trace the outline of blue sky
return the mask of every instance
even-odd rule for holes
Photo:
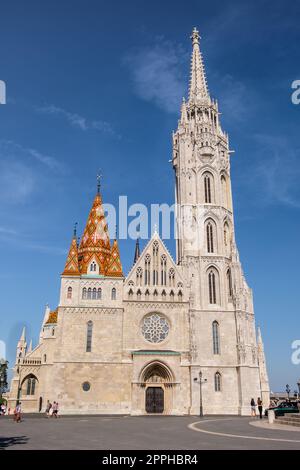
[[[293,390],[300,375],[300,367],[291,363],[291,342],[300,338],[298,294],[299,274],[300,153],[299,142],[300,107],[291,103],[291,82],[300,78],[299,53],[300,28],[299,24],[300,6],[297,2],[275,1],[186,1],[116,1],[110,4],[100,1],[12,1],[1,5],[0,57],[0,79],[6,82],[8,103],[0,107],[0,239],[2,249],[0,279],[1,283],[1,338],[8,344],[8,357],[13,365],[16,345],[23,323],[36,344],[46,302],[55,309],[58,299],[60,278],[74,222],[78,221],[80,234],[83,229],[95,190],[95,176],[100,167],[103,175],[102,191],[105,202],[116,203],[119,195],[126,194],[130,203],[173,203],[174,185],[173,171],[168,161],[171,157],[171,131],[176,128],[181,98],[187,91],[191,45],[189,37],[192,27],[197,26],[202,37],[201,45],[211,94],[218,99],[223,128],[229,133],[231,146],[235,153],[232,158],[232,178],[237,242],[248,283],[253,288],[257,323],[262,329],[272,390],[281,390],[289,382]],[[134,242],[130,240],[119,243],[124,270],[128,272],[133,259]],[[174,254],[174,242],[166,242]]]

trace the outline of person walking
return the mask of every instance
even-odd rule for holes
[[[15,421],[18,423],[22,422],[21,421],[21,411],[22,413],[21,406],[21,402],[16,406],[15,413]]]
[[[54,401],[53,406],[53,417],[57,418],[58,410],[58,403]]]
[[[256,404],[254,398],[252,398],[251,401],[250,406],[251,404],[251,415],[252,417],[256,417]]]
[[[46,417],[49,418],[50,414],[50,410],[52,407],[52,405],[48,399],[47,403],[46,408],[45,412],[46,410]]]
[[[259,414],[260,419],[262,419],[263,403],[260,397],[258,397],[257,402]]]

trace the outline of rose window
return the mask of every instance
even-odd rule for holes
[[[157,313],[153,313],[145,317],[142,324],[142,334],[146,340],[152,343],[159,343],[163,341],[168,335],[169,331],[169,323],[165,317]]]

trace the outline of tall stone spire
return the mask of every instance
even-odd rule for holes
[[[135,252],[134,257],[134,264],[136,263],[140,256],[140,251],[139,240],[139,236],[136,240]]]
[[[257,343],[258,359],[259,371],[261,387],[262,400],[265,407],[269,406],[270,394],[270,390],[267,370],[266,366],[266,362],[263,342],[260,328],[258,326],[257,331]]]
[[[209,98],[209,93],[208,91],[202,55],[200,51],[199,42],[200,36],[198,30],[194,28],[191,36],[193,49],[192,53],[191,66],[191,74],[189,92],[189,104],[194,104],[205,99]]]

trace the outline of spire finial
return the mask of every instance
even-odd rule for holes
[[[117,240],[118,236],[118,226],[116,223],[115,228],[115,240]]]
[[[100,190],[101,182],[102,174],[99,172],[97,175],[97,194],[100,194]]]
[[[75,221],[73,232],[73,237],[76,238],[77,234],[77,227],[78,223],[76,222]]]
[[[192,43],[193,45],[198,44],[199,44],[199,41],[200,37],[199,32],[195,26],[190,37],[192,39]]]
[[[199,44],[200,37],[199,32],[196,27],[194,28],[191,35],[192,43],[192,48],[191,73],[191,77],[189,91],[189,102],[194,104],[204,99],[209,99],[209,95],[206,80],[203,62]]]

